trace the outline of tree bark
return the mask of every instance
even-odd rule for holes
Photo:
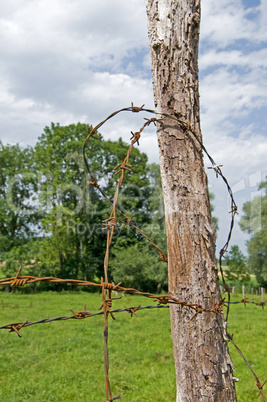
[[[168,251],[169,289],[170,296],[192,303],[199,303],[206,308],[211,308],[220,302],[220,294],[215,253],[215,233],[212,222],[206,175],[204,169],[202,148],[191,133],[186,133],[173,120],[163,117],[162,122],[158,124],[158,138],[160,154],[160,162],[165,211]],[[174,114],[186,123],[197,135],[202,142],[199,113],[198,70],[198,47],[200,16],[200,0],[147,0],[148,28],[152,68],[155,105],[157,111]],[[225,331],[222,314],[202,313],[191,319],[194,313],[186,307],[171,305],[170,312],[177,385],[177,401],[237,401],[232,373],[233,367],[224,335]]]

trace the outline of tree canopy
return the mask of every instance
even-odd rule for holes
[[[31,224],[36,221],[34,202],[34,196],[36,192],[36,181],[32,172],[33,160],[33,149],[29,147],[22,149],[17,145],[3,145],[0,140],[0,235],[1,251],[7,251],[12,247],[23,243],[31,231]]]
[[[250,272],[255,273],[258,282],[262,287],[267,287],[267,181],[260,183],[259,188],[265,191],[265,195],[257,197],[243,205],[243,215],[240,221],[240,226],[243,231],[245,231],[251,235],[251,237],[247,244],[248,256],[249,254],[248,265]]]
[[[249,283],[250,279],[250,275],[247,273],[246,258],[240,250],[238,245],[233,245],[227,254],[225,258],[226,266],[227,264],[227,269],[225,270],[227,277],[227,282],[232,285],[238,284],[238,283],[242,284],[246,284]]]
[[[51,276],[99,281],[102,275],[106,238],[102,222],[109,215],[111,207],[96,189],[89,184],[90,178],[83,161],[82,147],[90,129],[88,125],[79,123],[66,126],[52,123],[50,127],[47,126],[34,147],[22,148],[18,145],[4,145],[0,142],[0,178],[1,182],[0,199],[0,256],[5,274],[12,275],[22,264],[24,272],[38,276]],[[118,206],[123,213],[128,216],[166,253],[166,237],[164,211],[159,164],[148,164],[147,155],[134,148],[130,157],[130,162],[133,166],[132,171],[127,171],[119,196]],[[156,250],[132,227],[119,220],[112,246],[110,264],[112,280],[123,282],[125,286],[134,287],[155,292],[167,288],[167,265],[162,263]],[[99,134],[98,139],[92,139],[86,151],[90,169],[107,195],[112,199],[114,195],[117,178],[113,169],[125,158],[129,145],[120,138],[116,141],[106,140]],[[41,284],[37,285],[41,289],[54,289],[55,285]]]
[[[21,149],[19,146],[1,145],[0,156],[0,168],[1,182],[0,205],[1,222],[0,227],[1,259],[5,273],[13,274],[21,264],[30,273],[35,275],[77,278],[91,280],[99,280],[102,273],[106,238],[101,222],[109,216],[110,206],[96,189],[89,185],[90,177],[85,168],[82,153],[82,147],[90,129],[88,125],[79,123],[63,127],[53,122],[50,127],[45,127],[34,148]],[[129,161],[134,167],[126,175],[120,193],[118,206],[123,213],[136,221],[139,227],[148,231],[150,236],[158,239],[162,242],[164,238],[164,223],[159,170],[157,165],[148,165],[147,156],[134,147]],[[124,159],[129,146],[121,138],[117,141],[105,140],[100,133],[98,139],[91,140],[87,150],[87,157],[91,170],[105,192],[112,200],[117,179],[114,175],[114,168]],[[141,247],[141,235],[119,221],[114,244],[114,256],[118,249],[124,248],[124,254],[129,256],[134,248],[140,248],[141,253],[148,252],[146,262],[150,266],[146,268],[156,275],[155,261],[159,260],[157,253],[148,246]],[[160,281],[161,285],[167,281],[167,269],[165,269],[165,279]],[[155,287],[159,286],[159,281],[154,280]],[[155,222],[158,216],[160,225]],[[114,272],[117,268],[115,263]]]

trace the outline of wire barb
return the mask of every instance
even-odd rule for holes
[[[169,308],[170,304],[175,304],[194,312],[192,320],[199,314],[206,313],[219,314],[223,314],[223,307],[226,307],[226,322],[228,322],[229,310],[231,304],[243,303],[245,307],[249,303],[261,306],[263,310],[267,301],[258,303],[249,300],[245,297],[241,301],[235,302],[230,302],[230,290],[225,280],[222,268],[222,259],[228,248],[231,237],[234,224],[234,219],[237,212],[237,206],[234,199],[232,191],[227,180],[221,170],[222,165],[217,165],[204,146],[188,122],[181,120],[181,115],[176,114],[172,115],[144,108],[144,104],[140,107],[134,106],[132,102],[130,107],[123,108],[114,112],[93,128],[92,126],[88,126],[88,135],[84,142],[83,149],[84,162],[91,179],[88,183],[98,189],[98,190],[104,198],[112,207],[111,216],[103,221],[104,228],[107,232],[106,252],[104,262],[104,268],[105,280],[101,279],[101,283],[92,282],[72,279],[65,279],[50,277],[39,278],[34,276],[20,276],[22,268],[21,265],[14,277],[2,279],[0,281],[0,285],[23,286],[26,284],[35,283],[39,281],[55,283],[67,283],[78,286],[94,286],[102,289],[102,305],[97,313],[91,313],[86,310],[86,303],[83,310],[77,313],[71,309],[73,315],[69,317],[57,317],[53,319],[45,319],[33,322],[26,321],[21,323],[13,323],[0,327],[0,329],[9,329],[9,332],[16,332],[19,337],[21,337],[20,329],[31,325],[56,321],[72,319],[83,319],[98,315],[104,315],[104,339],[105,347],[104,358],[105,378],[106,402],[110,402],[120,398],[120,395],[112,397],[111,389],[109,379],[108,336],[108,322],[109,314],[115,320],[114,313],[126,311],[133,316],[138,310],[158,308]],[[108,276],[109,252],[112,241],[114,230],[117,225],[117,221],[116,214],[119,214],[125,222],[135,228],[157,251],[163,262],[168,262],[167,257],[161,249],[128,217],[121,212],[117,205],[119,193],[124,177],[126,171],[132,171],[133,165],[129,165],[129,158],[135,143],[139,144],[142,131],[152,123],[156,126],[156,123],[164,124],[163,117],[174,120],[179,126],[184,133],[184,136],[193,137],[201,150],[207,155],[212,165],[207,169],[212,169],[216,172],[216,177],[220,176],[226,185],[231,201],[231,221],[227,241],[220,251],[219,265],[224,288],[228,295],[228,300],[222,299],[219,304],[214,302],[211,308],[203,307],[200,302],[194,303],[183,300],[179,300],[169,295],[164,295],[160,296],[130,288],[123,287],[120,282],[116,285],[109,283]],[[110,119],[124,111],[128,111],[136,113],[143,112],[151,113],[157,116],[150,119],[146,119],[140,130],[132,134],[131,141],[127,154],[123,162],[119,163],[114,170],[118,170],[114,175],[120,175],[113,201],[112,202],[101,188],[92,174],[86,156],[86,146],[90,138],[99,139],[97,130]],[[112,310],[112,301],[122,297],[112,297],[112,291],[124,292],[143,296],[153,300],[158,303],[156,306],[134,307],[126,307],[123,309]],[[266,381],[262,384],[236,344],[233,340],[233,335],[227,334],[227,339],[232,342],[239,352],[252,372],[256,380],[259,389],[264,401],[266,401],[263,391],[263,387]]]
[[[74,314],[74,318],[79,319],[83,319],[87,317],[90,317],[91,315],[92,314],[88,311],[86,311],[86,303],[84,306],[84,310],[77,313],[77,314],[73,311],[75,310],[70,309],[70,311]]]
[[[210,167],[208,167],[208,169],[212,169],[214,170],[216,174],[216,178],[218,178],[218,175],[222,175],[221,169],[220,168],[224,166],[222,165],[214,165]]]
[[[19,337],[22,337],[22,335],[19,331],[21,328],[25,326],[28,322],[28,321],[23,322],[25,323],[19,324],[15,324],[11,325],[11,328],[9,332],[16,332]]]
[[[120,173],[125,170],[131,171],[133,170],[129,168],[133,166],[134,165],[130,165],[127,163],[121,162],[123,163],[118,164],[114,169],[115,170],[119,168],[121,168],[113,175],[116,175]]]
[[[143,109],[145,105],[144,103],[141,107],[137,107],[133,105],[133,102],[131,102],[131,111],[135,113],[137,113],[145,109]]]
[[[107,219],[102,221],[104,226],[102,229],[103,230],[111,229],[116,227],[117,223],[117,218],[115,217],[111,217]]]

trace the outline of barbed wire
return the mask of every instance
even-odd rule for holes
[[[29,320],[24,321],[11,323],[0,326],[0,330],[3,329],[10,329],[10,332],[15,332],[21,337],[22,335],[16,331],[18,331],[23,327],[25,328],[37,324],[48,323],[56,321],[64,321],[72,319],[83,319],[91,317],[96,316],[104,315],[104,311],[99,311],[95,313],[91,313],[86,310],[86,303],[84,306],[84,310],[80,311],[76,313],[71,309],[70,310],[74,314],[71,316],[61,316],[53,318],[47,318],[36,321],[27,321]],[[159,305],[140,306],[142,305],[121,308],[115,309],[109,311],[110,314],[125,312],[130,312],[131,316],[136,315],[137,311],[148,309],[156,309],[169,308],[169,305],[157,304]],[[267,304],[267,301],[258,303],[249,301],[245,303],[249,303],[262,306]],[[243,303],[241,300],[237,302],[231,302],[232,304]]]
[[[263,391],[263,386],[266,384],[267,380],[265,380],[261,385],[261,383],[258,377],[252,367],[239,348],[233,340],[233,333],[231,336],[228,332],[227,335],[228,340],[234,345],[234,346],[237,350],[254,376],[254,377],[256,381],[259,392],[258,396],[261,395],[263,400],[263,402],[266,402],[266,398]]]
[[[140,306],[142,305],[120,308],[111,310],[108,308],[106,313],[111,315],[113,319],[115,319],[114,314],[123,312],[127,312],[131,314],[131,318],[138,311],[149,309],[149,310],[156,309],[169,308],[169,304],[173,303],[182,305],[182,307],[188,307],[196,311],[195,315],[191,319],[195,318],[196,315],[205,312],[221,313],[223,308],[227,303],[234,304],[244,304],[245,308],[247,304],[253,304],[264,308],[267,302],[259,302],[249,301],[248,298],[244,298],[240,301],[230,302],[222,300],[219,306],[217,306],[213,309],[204,309],[198,304],[192,304],[174,299],[167,295],[157,295],[145,292],[141,292],[132,288],[127,288],[110,283],[106,283],[102,280],[101,284],[87,281],[82,281],[70,279],[64,279],[49,277],[41,278],[30,276],[19,276],[21,270],[21,266],[16,275],[13,277],[0,280],[0,285],[7,285],[19,287],[23,287],[24,285],[40,281],[44,281],[52,283],[67,283],[78,286],[101,286],[109,289],[142,296],[152,298],[159,304],[155,306]],[[15,322],[0,326],[0,330],[3,329],[9,330],[9,332],[15,332],[20,338],[22,335],[20,330],[33,325],[61,321],[77,319],[84,319],[96,316],[104,315],[105,311],[99,311],[95,313],[92,313],[86,309],[86,303],[83,310],[76,313],[73,309],[69,310],[74,314],[71,316],[63,316],[43,319],[36,321],[31,321]],[[236,348],[255,377],[257,386],[259,389],[259,395],[261,394],[264,402],[266,402],[265,396],[263,390],[266,381],[261,384],[258,377],[241,351],[233,340],[233,335],[226,333],[228,339]],[[107,400],[108,401],[119,399],[120,395]],[[112,298],[112,300],[122,298],[120,297]]]
[[[121,281],[117,284],[101,281],[101,283],[88,281],[84,280],[68,279],[63,279],[55,277],[39,277],[28,275],[20,275],[23,267],[20,267],[15,276],[2,279],[0,279],[0,286],[23,287],[26,285],[33,284],[39,282],[53,283],[62,284],[68,284],[77,286],[88,287],[92,286],[101,289],[103,288],[108,290],[120,292],[147,297],[156,301],[160,304],[179,304],[193,309],[197,306],[202,307],[201,305],[184,301],[179,300],[169,295],[159,295],[147,292],[143,292],[139,290],[134,288],[130,288],[121,286]],[[252,304],[263,307],[267,305],[267,300],[260,302],[250,301],[247,296],[239,301],[226,301],[225,299],[221,299],[219,306],[223,307],[229,304],[244,304],[245,307],[247,303],[248,304]],[[216,310],[207,308],[202,311],[209,312],[221,312]]]
[[[180,127],[186,135],[192,135],[198,143],[203,151],[205,153],[212,165],[212,166],[207,169],[213,169],[216,174],[216,177],[220,176],[224,182],[231,200],[231,209],[229,213],[231,214],[231,220],[230,227],[226,242],[219,252],[219,266],[224,288],[227,293],[228,301],[231,300],[230,290],[225,280],[222,265],[222,259],[228,249],[231,238],[234,225],[235,216],[238,209],[230,186],[226,178],[223,174],[221,169],[222,165],[217,164],[209,153],[204,145],[195,132],[190,126],[188,122],[182,121],[179,116],[161,112],[155,110],[144,108],[145,104],[140,107],[134,106],[132,102],[130,107],[122,108],[114,112],[101,122],[94,127],[89,127],[89,133],[83,145],[83,152],[84,162],[91,179],[90,184],[97,188],[106,200],[112,205],[112,201],[108,197],[101,188],[91,171],[86,156],[86,146],[90,138],[98,138],[97,130],[113,117],[122,112],[132,112],[136,113],[143,112],[151,113],[158,116],[166,117],[175,121],[180,125]],[[136,226],[134,226],[153,246],[157,248],[162,260],[167,262],[167,258],[163,252],[156,246],[154,242],[150,239]],[[140,131],[133,134],[133,142],[139,141],[141,133],[145,125],[139,130]],[[130,224],[132,224],[131,219],[126,216],[115,206],[116,211]],[[149,124],[153,121],[154,125],[156,122],[160,123],[161,121],[154,118],[148,120]],[[226,316],[226,323],[228,320],[230,303],[228,305]]]
[[[109,377],[108,334],[108,319],[110,315],[115,320],[114,313],[127,311],[133,315],[139,310],[157,308],[168,308],[170,304],[176,304],[194,311],[193,319],[199,314],[206,313],[223,314],[223,307],[226,307],[226,325],[227,325],[229,314],[231,304],[243,303],[245,307],[249,303],[264,307],[267,302],[256,303],[245,298],[237,302],[231,302],[230,290],[226,283],[222,267],[222,259],[228,248],[234,225],[234,220],[237,213],[237,208],[230,185],[221,170],[222,165],[217,165],[206,149],[202,142],[189,124],[182,121],[178,116],[160,112],[153,110],[144,108],[144,105],[137,107],[131,104],[131,106],[114,112],[93,128],[89,127],[89,132],[83,146],[83,152],[84,162],[91,179],[90,184],[95,187],[112,207],[112,210],[109,218],[103,221],[104,227],[103,229],[107,231],[106,249],[104,261],[104,275],[105,279],[101,278],[101,283],[71,279],[65,279],[50,277],[39,278],[34,276],[20,276],[21,270],[21,266],[14,277],[4,279],[0,280],[0,285],[22,286],[38,282],[63,283],[67,283],[78,286],[93,286],[101,288],[102,294],[102,304],[98,313],[91,313],[86,310],[86,304],[84,310],[76,313],[72,310],[73,315],[68,317],[57,317],[53,319],[47,319],[31,322],[26,321],[4,325],[0,329],[9,329],[9,332],[15,332],[21,337],[20,329],[36,324],[73,319],[83,319],[98,315],[104,315],[104,359],[105,381],[106,402],[110,402],[120,398],[120,394],[114,397],[112,395]],[[137,113],[142,112],[152,113],[157,116],[166,117],[175,121],[187,136],[193,136],[209,159],[212,165],[209,169],[213,169],[216,173],[216,177],[220,176],[225,184],[231,200],[231,221],[228,236],[226,242],[220,251],[219,266],[224,288],[227,293],[228,300],[222,299],[219,304],[213,304],[212,308],[204,308],[199,301],[195,303],[177,299],[168,295],[157,295],[140,291],[136,289],[122,287],[121,282],[116,285],[109,283],[108,276],[109,252],[113,237],[114,230],[117,224],[117,214],[119,214],[126,223],[134,227],[158,252],[163,262],[168,262],[166,254],[133,222],[133,220],[121,212],[117,205],[119,193],[126,172],[131,170],[133,166],[129,164],[129,158],[135,143],[139,144],[140,137],[143,130],[152,123],[162,123],[161,119],[155,118],[147,119],[138,132],[132,133],[131,143],[124,161],[115,167],[115,175],[120,175],[113,200],[110,199],[101,188],[91,171],[86,156],[86,146],[90,138],[98,138],[97,130],[111,118],[124,111]],[[112,297],[112,291],[123,292],[143,296],[158,302],[157,306],[134,307],[112,310],[112,301],[122,297]],[[252,370],[262,397],[265,402],[266,400],[262,389],[265,383],[261,384],[253,370]],[[226,332],[228,341],[232,342],[238,350],[246,363],[251,370],[251,367],[240,350],[233,341],[232,337]]]
[[[49,323],[57,321],[63,321],[77,319],[85,319],[91,317],[97,316],[104,315],[104,311],[99,311],[95,313],[91,313],[86,310],[86,305],[84,305],[84,310],[80,311],[76,313],[71,309],[70,310],[74,314],[71,316],[61,316],[59,317],[42,319],[37,321],[29,321],[27,320],[23,322],[16,322],[0,326],[0,329],[4,329],[11,330],[8,332],[16,332],[19,337],[23,335],[18,331],[22,328],[25,328],[33,325],[40,324]],[[157,309],[168,308],[170,307],[165,305],[149,306],[144,306],[138,305],[140,306],[136,306],[114,309],[109,312],[112,316],[114,314],[123,312],[127,312],[131,314],[131,317],[136,314],[137,311],[148,309]]]

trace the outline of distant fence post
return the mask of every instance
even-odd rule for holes
[[[245,285],[242,285],[242,289],[243,299],[245,298]]]

